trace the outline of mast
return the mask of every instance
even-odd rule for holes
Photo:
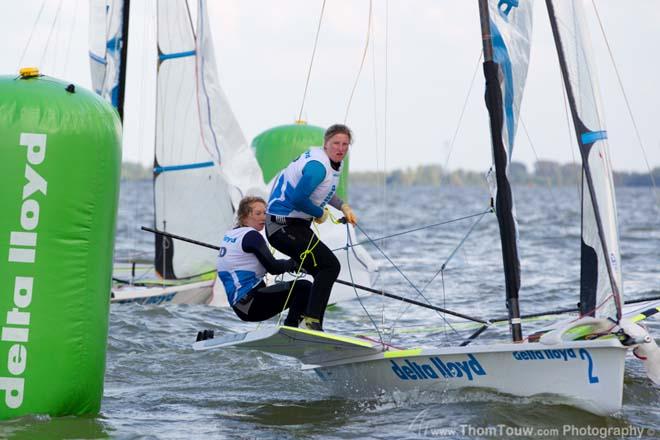
[[[507,175],[508,159],[508,153],[503,142],[503,127],[504,121],[502,92],[500,84],[500,65],[494,61],[488,0],[479,0],[480,17],[484,59],[483,67],[486,83],[485,99],[489,114],[490,122],[491,139],[497,184],[497,192],[495,204],[500,233],[506,289],[506,304],[508,311],[511,334],[513,341],[517,342],[522,340],[522,331],[518,296],[520,285],[520,268],[517,245],[517,229],[513,211],[513,200],[511,188]]]
[[[584,199],[585,190],[584,183],[585,183],[591,205],[603,256],[599,261],[594,249],[586,244],[584,240],[584,229],[585,205],[583,200],[582,211],[583,232],[581,250],[581,269],[580,314],[595,316],[598,276],[598,263],[604,263],[606,268],[612,293],[616,307],[616,320],[621,319],[621,294],[613,266],[612,260],[615,256],[608,247],[608,242],[604,229],[603,218],[596,193],[593,174],[589,162],[589,155],[594,144],[600,140],[604,140],[607,136],[605,131],[592,131],[583,121],[578,111],[575,92],[572,85],[563,44],[559,30],[554,6],[552,0],[546,0],[546,4],[555,44],[557,51],[564,85],[568,99],[577,140],[581,154],[583,178],[582,198]]]
[[[161,10],[161,4],[156,1],[156,49],[157,53],[156,72],[156,94],[157,98],[154,104],[154,112],[156,120],[154,138],[153,184],[154,224],[156,229],[160,228],[163,232],[168,230],[167,222],[164,218],[161,224],[158,223],[157,204],[157,181],[161,176],[162,168],[158,161],[157,144],[160,135],[159,131],[158,122],[160,108],[159,107],[158,93],[162,83],[158,80],[163,60],[163,53],[160,46],[160,42],[161,22],[160,18]],[[168,236],[156,234],[155,239],[154,269],[164,279],[176,279],[173,267],[173,240]]]
[[[130,0],[123,0],[122,17],[122,43],[120,59],[119,82],[117,108],[120,118],[123,123],[124,115],[124,107],[125,87],[127,67],[127,61],[129,30]]]

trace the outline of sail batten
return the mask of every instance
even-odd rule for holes
[[[157,174],[164,172],[175,171],[179,171],[198,168],[212,167],[216,164],[212,161],[205,162],[200,162],[196,163],[186,164],[167,166],[159,166],[154,168],[154,173]]]
[[[599,140],[602,140],[607,139],[607,133],[604,129],[600,131],[592,132],[586,132],[582,133],[580,137],[582,145],[583,144],[588,144],[593,143]]]
[[[173,53],[163,53],[159,54],[159,60],[163,61],[165,60],[178,58],[191,57],[196,55],[196,51],[192,50],[190,51],[181,52]]]
[[[602,118],[596,75],[590,59],[589,40],[585,33],[586,27],[581,2],[545,0],[547,7],[566,91],[582,160],[583,177],[582,186],[582,219],[580,305],[580,314],[619,320],[621,316],[622,284],[618,235],[618,224],[611,165],[607,137]]]

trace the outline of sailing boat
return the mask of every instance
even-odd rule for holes
[[[266,196],[269,192],[253,150],[249,147],[218,80],[206,1],[198,0],[196,35],[192,25],[190,9],[186,0],[158,0],[157,4],[157,48],[158,52],[154,176],[155,227],[159,230],[213,244],[231,226],[235,208],[243,195],[250,194]],[[115,264],[115,285],[112,291],[112,302],[171,303],[206,303],[216,306],[228,306],[223,286],[215,281],[216,253],[206,248],[156,234],[154,265],[132,261]],[[97,0],[90,5],[90,59],[94,89],[114,104],[122,116],[126,69],[129,1]],[[348,255],[341,253],[337,255],[342,263],[341,277],[371,286],[377,272],[377,266],[366,252],[359,249],[351,252],[359,263],[348,273]],[[344,230],[328,223],[318,228],[330,248],[340,248],[346,244],[346,233],[355,241],[355,234],[351,226]],[[330,302],[335,303],[354,298],[354,289],[336,284]],[[295,147],[288,145],[269,153],[280,161],[294,160],[297,154],[287,158]]]
[[[482,327],[467,339],[451,346],[404,349],[397,349],[368,340],[288,327],[262,328],[252,332],[195,342],[192,347],[197,350],[231,347],[259,350],[297,358],[304,364],[303,369],[312,370],[339,396],[372,396],[395,390],[437,390],[483,388],[518,396],[556,396],[558,400],[598,414],[616,413],[622,406],[624,366],[627,353],[632,351],[644,359],[648,375],[660,384],[660,350],[645,329],[636,323],[647,312],[633,318],[624,314],[616,211],[606,133],[603,128],[595,84],[595,73],[590,64],[586,38],[583,34],[583,12],[579,1],[546,0],[548,12],[582,159],[582,212],[580,318],[562,321],[524,338],[519,304],[520,266],[518,255],[518,237],[512,189],[507,179],[521,99],[527,74],[532,24],[532,0],[479,0],[486,85],[486,103],[490,118],[490,130],[494,167],[492,174],[495,186],[494,202],[499,225],[506,286],[506,302],[512,342],[468,345],[492,324],[481,319]]]
[[[212,243],[231,226],[235,207],[242,196],[248,194],[266,195],[266,189],[259,166],[232,112],[218,81],[213,45],[205,1],[198,2],[196,35],[187,2],[179,0],[156,1],[157,45],[154,176],[155,227],[165,232],[170,231]],[[115,285],[112,290],[112,302],[172,303],[208,303],[211,299],[215,276],[216,253],[205,248],[157,234],[155,242],[155,256],[153,265],[141,265],[129,282]],[[122,92],[125,81],[129,2],[102,0],[90,4],[90,57],[94,88],[119,106],[121,114]],[[130,270],[135,272],[133,263]]]

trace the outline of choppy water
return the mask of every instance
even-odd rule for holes
[[[619,416],[601,417],[567,406],[534,399],[515,398],[486,391],[396,394],[377,400],[350,400],[333,398],[314,374],[300,372],[298,362],[261,353],[212,351],[195,354],[190,347],[198,329],[213,328],[218,333],[255,328],[241,322],[229,311],[200,306],[159,306],[113,305],[111,309],[105,388],[101,414],[95,418],[24,418],[0,425],[0,437],[31,438],[223,438],[262,439],[303,438],[560,438],[560,434],[576,438],[602,438],[602,434],[616,434],[616,429],[643,428],[647,439],[660,424],[660,390],[651,386],[638,362],[628,363],[624,388],[624,409]],[[576,304],[579,281],[579,213],[576,188],[517,188],[516,192],[520,225],[522,273],[521,307],[524,314]],[[467,314],[490,318],[505,315],[499,236],[494,215],[486,215],[447,265],[443,283],[440,275],[425,289],[429,301]],[[389,188],[383,205],[383,188],[353,185],[350,200],[371,238],[486,210],[488,193],[481,188]],[[617,191],[626,296],[632,298],[660,295],[660,217],[649,190],[622,188]],[[466,233],[472,219],[379,242],[385,252],[419,289],[427,284]],[[394,345],[441,344],[445,339],[441,317],[427,310],[406,306],[396,301],[364,296],[363,301],[375,320],[390,325],[399,315]],[[123,184],[116,255],[127,256],[136,244],[148,257],[154,242],[149,234],[136,231],[134,224],[151,224],[151,184],[131,182]],[[337,306],[326,315],[326,328],[348,333],[370,333],[370,324],[357,300]],[[372,245],[367,250],[382,264],[379,286],[392,293],[407,294],[412,288]],[[659,319],[652,324],[656,338],[660,333]],[[485,340],[498,335],[495,329],[484,333]],[[525,322],[525,331],[543,323]]]

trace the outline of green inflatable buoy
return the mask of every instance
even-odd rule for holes
[[[253,139],[252,144],[258,162],[261,168],[265,182],[269,182],[294,159],[311,147],[322,146],[325,129],[299,121],[295,124],[278,126],[263,132]],[[348,202],[348,186],[349,156],[344,159],[338,188],[336,194],[343,200]]]
[[[40,74],[36,68],[21,69],[21,76],[0,76],[0,205],[3,213],[0,219],[0,420],[28,414],[47,414],[53,416],[92,414],[98,413],[103,392],[114,235],[118,199],[121,157],[121,125],[115,109],[92,92]]]

